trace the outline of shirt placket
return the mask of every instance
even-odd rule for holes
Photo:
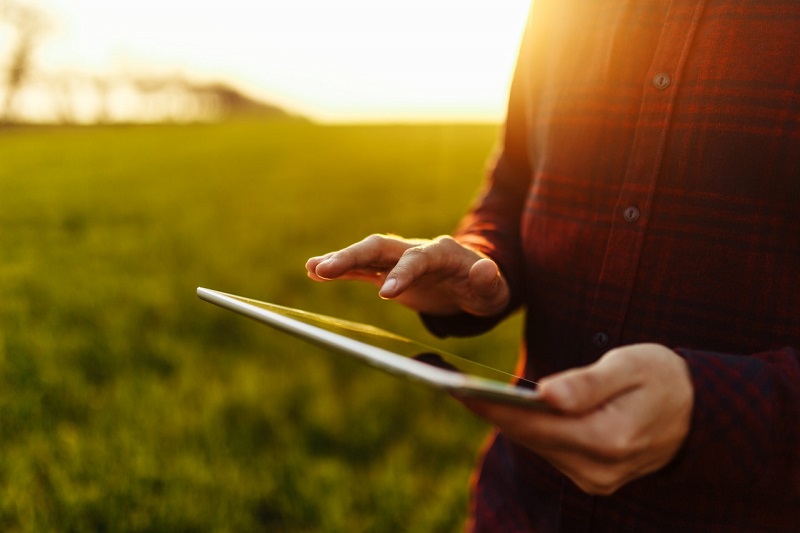
[[[589,345],[589,360],[622,343],[625,318],[635,282],[641,251],[653,206],[653,200],[676,95],[681,81],[681,72],[703,10],[704,0],[673,0],[667,14],[659,43],[645,80],[636,131],[620,191],[614,209],[612,225],[599,278],[585,338]]]

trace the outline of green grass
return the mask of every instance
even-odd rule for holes
[[[342,246],[376,231],[426,237],[448,232],[475,194],[498,129],[492,126],[327,126],[281,122],[230,122],[220,125],[47,128],[0,131],[0,450],[0,531],[456,531],[464,522],[470,471],[488,427],[446,396],[331,355],[198,300],[193,291],[200,285],[374,324],[510,369],[515,359],[518,319],[483,338],[442,343],[430,338],[410,311],[376,297],[374,288],[345,283],[315,284],[305,278],[304,259]]]

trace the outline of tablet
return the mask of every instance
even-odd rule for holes
[[[547,409],[547,405],[540,399],[535,382],[441,351],[370,325],[312,313],[199,287],[196,292],[199,298],[334,352],[351,357],[388,373],[424,383],[457,396],[474,397],[532,408]]]

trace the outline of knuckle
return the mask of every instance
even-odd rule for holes
[[[588,391],[593,391],[602,385],[600,376],[598,374],[593,368],[576,374],[579,380],[578,389]]]
[[[565,405],[570,409],[585,409],[587,405],[594,406],[593,396],[595,392],[602,384],[594,372],[583,370],[576,370],[570,374],[565,382],[570,392],[564,399]]]
[[[590,494],[600,496],[611,496],[619,487],[619,481],[617,477],[608,475],[604,476],[599,476],[599,479],[591,480],[588,485],[584,490]]]
[[[389,247],[390,238],[385,235],[376,233],[368,236],[358,243],[347,249],[351,253],[354,260],[361,264],[372,266],[377,262],[385,262],[386,251]]]
[[[374,233],[361,240],[364,244],[377,245],[381,243],[386,239],[385,235]]]
[[[599,452],[599,458],[607,463],[617,463],[625,460],[629,456],[629,451],[626,443],[618,439],[614,439],[610,443],[606,443],[603,448]]]
[[[633,438],[626,432],[617,432],[604,440],[598,450],[598,455],[600,459],[608,463],[615,464],[621,463],[627,460],[636,453],[636,449]]]
[[[614,493],[623,485],[624,479],[624,474],[621,470],[607,467],[603,467],[593,469],[585,474],[579,479],[573,479],[579,488],[588,494],[600,496],[608,496]]]
[[[404,251],[393,269],[393,274],[403,276],[416,276],[426,271],[429,260],[429,253],[424,246],[415,246]]]
[[[403,260],[416,261],[423,259],[427,259],[430,255],[430,251],[429,247],[425,246],[415,246],[408,249],[403,252],[402,256]]]
[[[453,246],[461,246],[457,242],[452,236],[446,235],[442,235],[435,238],[433,241],[444,246],[452,247]]]
[[[624,464],[639,452],[640,441],[636,437],[635,431],[623,420],[609,420],[605,418],[594,418],[585,427],[584,442],[587,451],[595,462],[608,466]]]
[[[637,368],[641,365],[646,365],[650,361],[648,357],[644,356],[640,348],[643,345],[625,345],[609,350],[604,356],[604,358],[608,358],[617,359],[621,358],[626,366],[630,368]]]
[[[451,236],[440,236],[435,239],[433,245],[445,255],[456,256],[465,248]]]

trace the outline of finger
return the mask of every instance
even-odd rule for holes
[[[391,268],[411,244],[403,239],[381,235],[373,235],[359,242],[326,256],[314,265],[314,274],[323,279],[331,279],[338,278],[351,271],[358,270],[366,270],[379,271]]]
[[[640,386],[642,382],[641,361],[630,351],[610,351],[593,365],[566,371],[540,380],[539,389],[543,398],[556,408],[566,413],[577,414],[588,412],[598,408],[615,397]]]
[[[578,457],[600,464],[612,464],[629,451],[625,447],[627,434],[623,419],[619,414],[598,411],[586,416],[580,416],[552,411],[528,410],[487,401],[473,400],[462,400],[466,407],[498,428],[508,437],[546,458],[550,459],[558,455]]]
[[[385,272],[378,270],[352,270],[334,279],[337,281],[354,281],[367,282],[379,287],[383,284],[385,277]],[[308,272],[307,275],[310,279],[320,282],[329,282],[335,280],[328,278],[323,278],[312,272]]]
[[[644,461],[639,456],[629,457],[622,461],[613,448],[608,451],[601,433],[589,431],[580,419],[538,412],[516,412],[512,409],[491,407],[484,409],[472,403],[469,407],[481,412],[502,431],[505,436],[531,450],[546,460],[568,477],[587,493],[602,495],[609,495],[628,482],[656,469],[665,462],[654,463]],[[528,419],[523,423],[518,422],[523,417]]]
[[[331,252],[321,256],[317,256],[309,258],[306,262],[305,267],[307,271],[307,276],[311,279],[317,281],[325,281],[328,279],[323,278],[316,274],[316,269],[319,264],[329,259],[335,252]]]
[[[538,410],[533,410],[486,400],[462,397],[458,399],[471,411],[499,429],[512,440],[518,442],[539,453],[550,450],[576,450],[582,446],[575,440],[581,429],[579,420],[567,415],[562,415],[556,411]]]
[[[368,281],[378,286],[382,284],[386,273],[384,269],[372,268],[364,269],[352,270],[335,278],[338,280],[348,280]],[[316,272],[316,266],[325,260],[322,257],[309,259],[306,265],[307,275],[310,279],[317,281],[331,281],[331,278],[321,277]],[[332,252],[329,256],[333,256]]]
[[[335,252],[330,252],[320,256],[315,256],[308,259],[305,264],[306,269],[310,272],[313,272],[316,268],[317,265],[326,260],[330,258]]]
[[[458,252],[463,253],[463,249],[450,238],[445,239],[441,238],[427,244],[407,248],[387,275],[386,280],[378,294],[383,298],[392,298],[398,296],[418,279],[426,274],[442,269],[446,265],[453,264],[453,258]]]

